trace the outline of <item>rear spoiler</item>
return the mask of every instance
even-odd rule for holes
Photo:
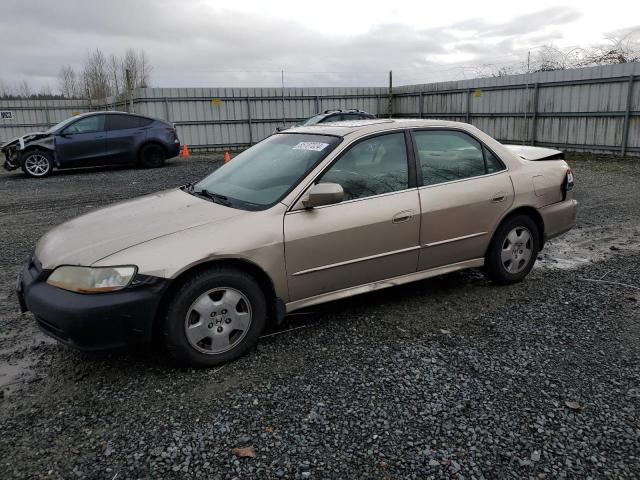
[[[563,152],[558,150],[547,148],[530,146],[520,145],[503,145],[515,154],[526,160],[534,161],[551,160],[564,160],[565,157]]]

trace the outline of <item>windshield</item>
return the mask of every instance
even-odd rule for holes
[[[55,132],[67,125],[73,121],[78,119],[78,117],[77,116],[73,116],[60,122],[47,130],[46,131],[45,133],[50,134]]]
[[[324,114],[318,114],[308,119],[300,124],[301,125],[314,125],[320,122],[326,115]]]
[[[226,198],[230,202],[230,206],[249,209],[262,209],[278,202],[313,168],[340,143],[341,138],[327,135],[283,133],[271,136],[240,154],[195,185],[195,190],[204,190]]]

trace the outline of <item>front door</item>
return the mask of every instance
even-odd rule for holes
[[[419,269],[422,270],[484,257],[494,229],[500,219],[513,203],[514,191],[508,172],[493,153],[472,136],[457,130],[434,130],[414,131],[419,168],[423,179],[423,186],[419,188],[421,211],[420,252]]]
[[[61,168],[99,165],[103,163],[106,149],[105,115],[99,114],[84,117],[65,128],[55,139],[56,156]]]
[[[285,252],[290,302],[329,292],[382,280],[416,271],[419,248],[419,192],[409,180],[408,160],[404,132],[399,132],[367,138],[350,147],[316,181],[341,184],[345,193],[345,200],[340,203],[307,210],[301,209],[287,213],[284,218]]]

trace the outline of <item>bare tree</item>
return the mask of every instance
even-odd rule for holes
[[[562,70],[570,68],[576,68],[584,65],[585,59],[585,51],[579,47],[571,47],[566,49],[562,49],[549,45],[543,45],[534,55],[532,71],[547,71]]]
[[[607,43],[605,44],[592,47],[587,55],[588,64],[597,65],[617,64],[640,61],[640,30],[634,30],[620,36],[612,35],[606,37]]]
[[[102,50],[98,49],[88,53],[84,65],[82,75],[82,82],[87,96],[92,99],[101,99],[110,95],[111,89],[107,67],[107,60]]]
[[[9,85],[2,80],[0,78],[0,98],[7,98],[11,96],[13,92],[12,91]]]
[[[149,82],[150,74],[152,70],[147,54],[144,50],[137,50],[131,49],[127,49],[122,60],[123,77],[127,75],[123,72],[129,72],[130,86],[131,88],[144,87],[148,86]]]
[[[124,83],[122,67],[122,62],[115,54],[111,54],[109,58],[108,65],[108,70],[111,87],[112,94],[117,95],[121,93],[124,89]]]
[[[80,96],[79,79],[75,71],[71,65],[65,65],[60,70],[58,77],[58,86],[61,95],[66,98],[76,98]]]
[[[150,75],[153,69],[146,53],[144,50],[140,49],[138,53],[140,69],[140,77],[139,82],[137,86],[144,88],[149,85]]]

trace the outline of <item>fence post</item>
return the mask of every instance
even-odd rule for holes
[[[466,123],[470,123],[470,118],[471,96],[471,90],[472,89],[468,88],[466,94]]]
[[[393,114],[393,86],[392,75],[392,71],[389,71],[389,79],[388,100],[388,106],[387,111],[389,119],[390,118],[392,118]]]
[[[316,113],[321,113],[320,106],[320,100],[318,95],[316,95],[315,98],[315,107]]]
[[[165,117],[167,121],[171,122],[170,117],[169,111],[169,107],[168,98],[164,96],[164,98]]]
[[[251,104],[250,97],[246,97],[248,112],[248,120],[249,140],[249,146],[253,145],[252,128],[252,127]]]
[[[424,116],[424,98],[423,93],[421,90],[419,93],[419,117],[421,120]]]
[[[633,86],[634,78],[634,74],[629,75],[627,98],[627,102],[625,114],[624,118],[623,131],[621,150],[621,155],[625,157],[628,144],[628,137],[630,126],[630,116],[632,104]]]
[[[534,146],[536,142],[537,132],[537,124],[539,93],[539,85],[537,81],[534,85],[534,94],[532,116],[532,122],[530,136],[530,145]]]

